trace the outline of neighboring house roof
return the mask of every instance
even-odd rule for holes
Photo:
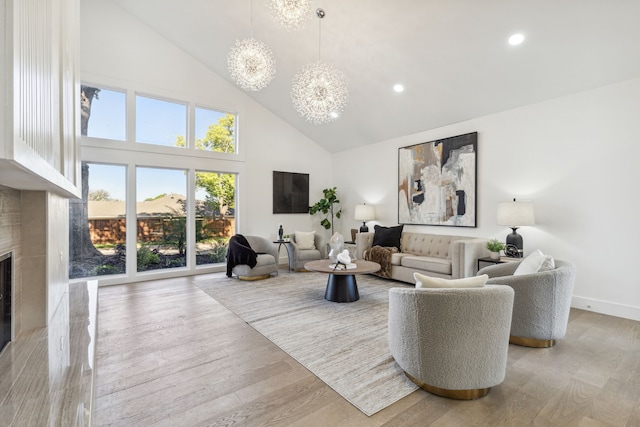
[[[179,201],[185,201],[186,197],[183,195],[172,193],[153,200],[140,202],[136,203],[138,217],[143,216],[151,217],[173,215],[184,216],[183,204]],[[89,201],[88,206],[88,218],[92,219],[125,217],[126,209],[124,201]]]

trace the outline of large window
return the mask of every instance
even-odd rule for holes
[[[186,171],[179,170],[138,167],[136,172],[137,198],[136,208],[137,228],[137,271],[182,267],[186,266],[187,229],[186,224],[187,199],[186,194]]]
[[[75,278],[121,274],[126,274],[126,210],[125,206],[126,192],[126,168],[121,165],[108,165],[84,162],[82,166],[83,190],[83,200],[70,199],[70,278]]]
[[[147,278],[156,271],[166,274],[192,274],[199,270],[224,269],[228,239],[236,232],[237,172],[242,169],[241,158],[238,154],[237,133],[238,122],[236,114],[196,105],[192,102],[164,99],[158,96],[137,94],[135,89],[108,89],[93,85],[82,85],[83,114],[81,118],[83,154],[83,199],[71,204],[71,278],[102,276],[101,283],[127,280],[140,274]],[[134,195],[136,200],[127,199],[127,195]],[[136,106],[127,110],[126,105]]]
[[[228,174],[212,172],[196,172],[196,186],[198,190],[196,194],[196,221],[195,225],[196,237],[197,265],[204,265],[225,262],[227,244],[230,236],[234,234],[235,226],[235,196],[236,180],[234,174]]]

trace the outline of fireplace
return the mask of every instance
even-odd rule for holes
[[[0,256],[0,352],[11,339],[12,329],[12,257],[10,252]]]

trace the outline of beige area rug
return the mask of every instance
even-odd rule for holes
[[[320,273],[296,273],[277,276],[262,281],[248,282],[227,278],[196,282],[197,286],[233,312],[299,362],[366,415],[370,416],[413,392],[417,387],[407,379],[390,354],[387,335],[388,305],[388,291],[391,287],[404,285],[370,276],[356,276],[361,300],[351,303],[337,303],[326,301],[324,295],[328,276]]]

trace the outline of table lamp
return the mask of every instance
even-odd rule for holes
[[[375,219],[375,211],[374,206],[370,205],[363,204],[361,205],[356,205],[355,208],[354,219],[359,221],[363,221],[363,225],[359,229],[360,232],[368,232],[369,230],[366,225],[366,221]]]
[[[515,231],[521,226],[529,226],[535,224],[535,220],[533,206],[532,202],[519,202],[514,198],[512,202],[499,202],[497,212],[497,225],[509,226],[513,230],[506,238],[507,251],[504,252],[509,256],[519,258],[523,258],[523,237]],[[517,250],[514,254],[507,250],[511,247],[515,247]]]

